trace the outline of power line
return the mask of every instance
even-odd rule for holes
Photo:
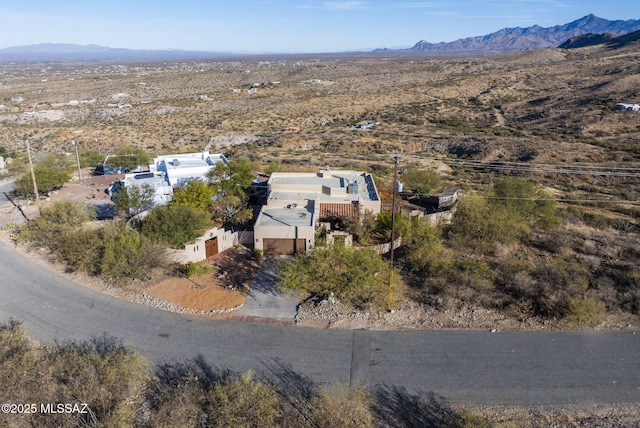
[[[479,199],[506,200],[536,201],[552,201],[556,202],[579,203],[622,203],[636,205],[640,205],[640,201],[622,200],[598,199],[579,199],[557,198],[535,198],[513,197],[484,196],[478,195],[463,195],[462,198]]]
[[[573,165],[535,164],[509,162],[485,162],[468,160],[450,159],[445,158],[440,160],[449,166],[477,169],[504,170],[562,174],[574,174],[598,176],[627,177],[640,178],[640,166],[636,167],[601,166],[582,164],[573,166]]]

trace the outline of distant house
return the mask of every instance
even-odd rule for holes
[[[616,110],[635,111],[640,111],[640,106],[639,104],[635,104],[617,103],[615,107]]]
[[[273,173],[267,182],[267,192],[266,205],[263,205],[254,226],[254,244],[256,249],[261,250],[266,254],[290,254],[306,251],[315,247],[315,233],[322,222],[329,222],[333,219],[342,218],[361,218],[367,210],[377,215],[381,209],[381,202],[372,176],[364,172],[338,170],[334,171],[327,168],[317,173]]]
[[[122,159],[127,157],[127,155],[109,155],[104,160],[101,168],[96,169],[96,173],[101,174],[107,175],[111,175],[131,173],[137,173],[142,172],[142,166],[138,165],[132,168],[124,165],[130,164]]]
[[[446,209],[451,208],[456,201],[458,196],[458,189],[451,190],[447,190],[443,192],[437,196],[430,196],[427,201],[427,202],[431,204],[438,210]]]
[[[296,126],[290,126],[283,128],[282,132],[289,132],[296,133],[300,131],[300,128]]]

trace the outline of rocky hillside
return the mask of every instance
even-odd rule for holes
[[[640,30],[640,20],[620,20],[610,21],[591,14],[580,19],[567,24],[544,28],[537,25],[525,28],[505,28],[487,35],[466,38],[450,42],[430,43],[423,40],[415,44],[409,51],[448,52],[481,51],[506,52],[517,52],[542,48],[556,47],[569,39],[591,33],[593,34],[608,33],[615,35],[621,35]]]

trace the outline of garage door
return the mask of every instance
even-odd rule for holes
[[[271,239],[264,239],[263,249],[265,255],[287,255],[294,254],[300,252],[304,252],[306,249],[306,243],[305,239],[290,239],[275,238]]]
[[[218,253],[218,242],[217,237],[214,238],[206,241],[205,244],[206,252],[206,256],[207,258],[214,255]]]

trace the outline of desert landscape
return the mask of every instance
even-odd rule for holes
[[[462,197],[455,215],[478,221],[438,225],[432,229],[406,226],[408,238],[395,254],[405,290],[392,307],[359,306],[345,299],[316,295],[300,303],[294,323],[303,327],[382,330],[626,330],[635,332],[640,324],[640,144],[640,111],[632,107],[640,99],[640,41],[567,49],[553,48],[479,58],[465,53],[440,56],[427,52],[380,52],[322,55],[264,55],[178,60],[4,63],[0,68],[0,144],[10,180],[27,172],[27,142],[35,163],[51,154],[97,153],[103,157],[128,146],[143,150],[151,155],[208,151],[224,153],[230,160],[249,158],[256,174],[277,171],[316,171],[325,167],[371,171],[387,213],[391,207],[395,173],[394,156],[399,156],[400,182],[407,180],[412,172],[427,172],[432,195],[455,187]],[[208,259],[212,269],[191,277],[175,266],[129,281],[101,277],[97,271],[71,272],[74,267],[48,259],[54,251],[24,246],[25,254],[73,280],[129,300],[188,315],[230,318],[246,298],[249,285],[259,266],[259,257],[244,246]],[[583,425],[595,424],[626,425],[637,419],[637,405],[631,404],[611,408],[606,405],[550,408],[470,408],[473,413],[500,426]],[[108,199],[106,191],[117,177],[92,175],[93,167],[82,168],[83,181],[74,179],[40,201],[45,209],[60,201],[91,202]],[[535,201],[530,217],[551,206],[550,223],[505,216],[499,205],[517,206],[512,200]],[[499,185],[509,179],[514,184],[530,183],[535,192],[530,198],[499,196]],[[85,229],[65,231],[70,242],[83,244],[95,237],[95,222]],[[491,239],[474,233],[494,214],[502,225]],[[398,197],[399,213],[407,216],[421,207]],[[18,201],[28,218],[36,217],[37,208],[26,200]],[[78,265],[98,264],[71,253]],[[9,242],[17,225],[10,225],[2,235]],[[519,232],[503,240],[514,224]],[[18,335],[15,325],[5,330]]]

